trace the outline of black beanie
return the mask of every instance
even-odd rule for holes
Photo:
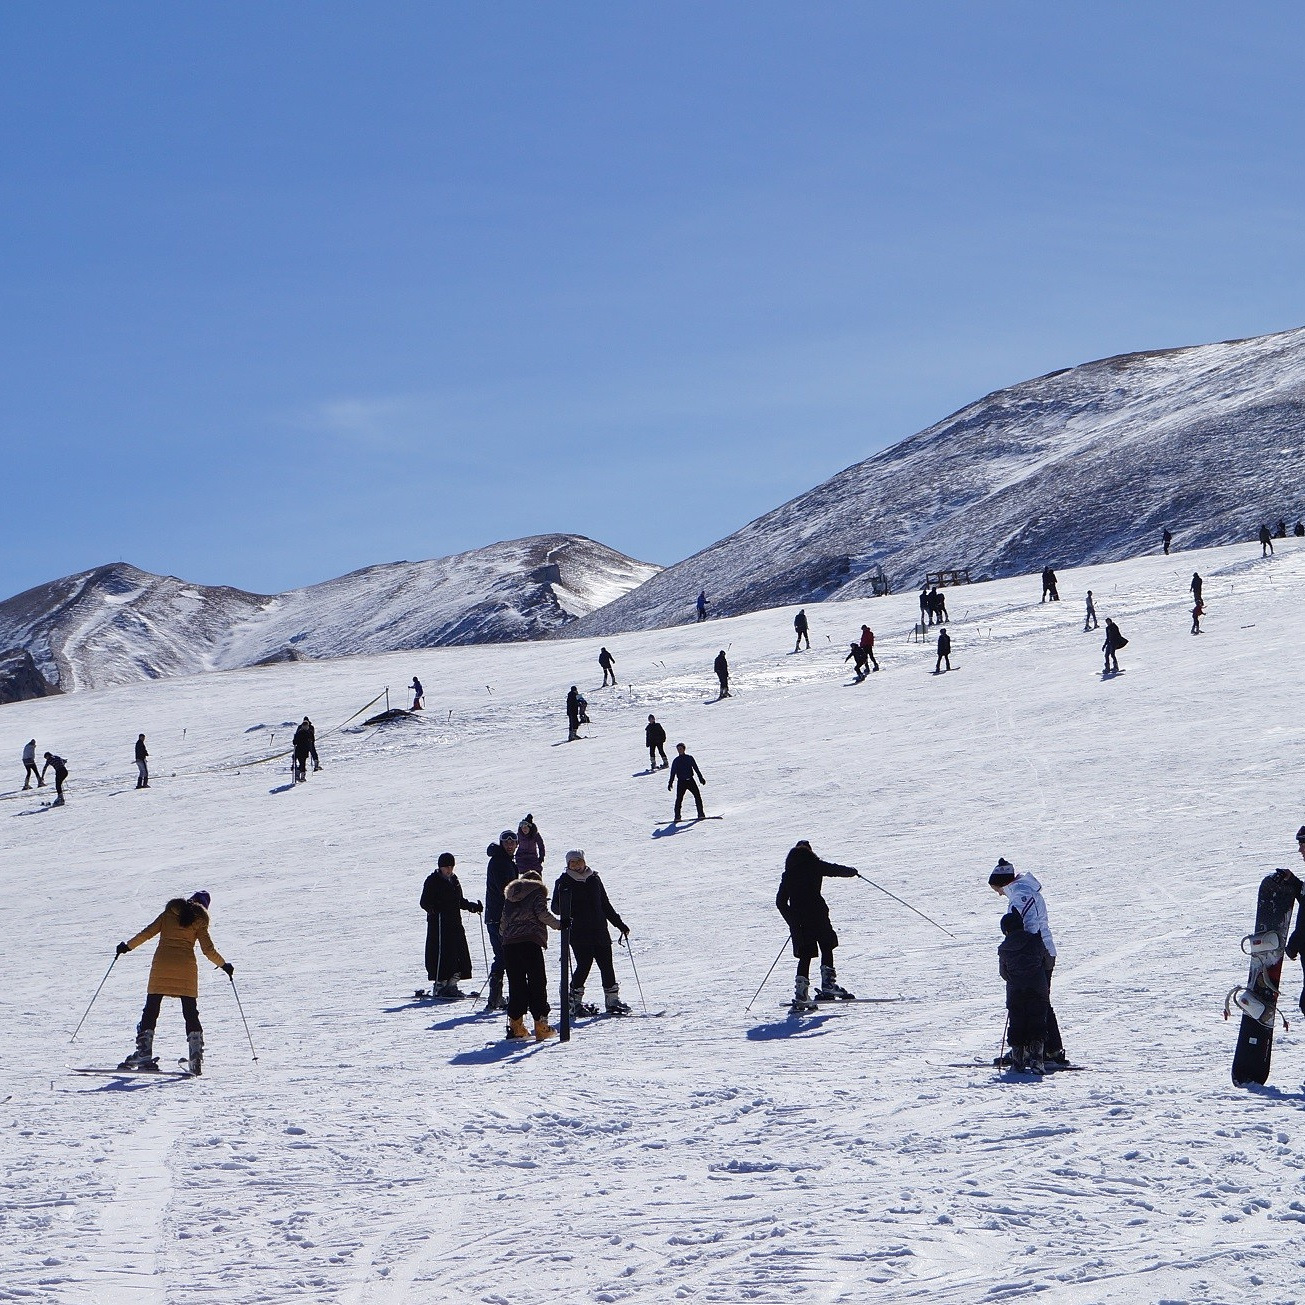
[[[991,873],[988,882],[990,887],[1000,887],[1013,881],[1016,875],[1013,865],[1003,857],[999,859],[997,865]]]
[[[438,855],[437,866],[441,868],[446,867],[451,867],[455,865],[455,858],[450,852],[444,852]]]
[[[1305,825],[1302,825],[1298,831],[1296,836],[1298,842],[1305,842]]]
[[[1018,911],[1012,910],[1003,915],[1000,922],[1001,929],[1004,935],[1008,935],[1018,932],[1023,932],[1023,920]]]

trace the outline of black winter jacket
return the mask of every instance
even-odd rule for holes
[[[660,723],[652,722],[647,725],[645,730],[646,746],[652,748],[664,745],[667,739],[666,731]]]
[[[793,940],[794,954],[799,957],[814,956],[821,939],[831,940],[830,945],[836,945],[836,938],[830,925],[829,910],[822,893],[822,877],[856,877],[858,871],[854,868],[822,861],[809,846],[799,845],[789,851],[776,898],[776,906],[789,925]]]
[[[581,880],[567,872],[557,879],[552,895],[551,910],[562,918],[571,917],[571,938],[584,942],[610,942],[607,924],[612,924],[621,933],[629,932],[623,921],[612,906],[599,876],[592,871]]]
[[[517,877],[518,872],[514,858],[498,842],[490,844],[486,850],[489,860],[487,868],[484,914],[486,923],[497,925],[502,916],[506,886]]]
[[[1049,992],[1049,977],[1046,970],[1047,958],[1046,949],[1039,934],[1027,932],[1021,929],[1007,935],[998,948],[999,970],[1001,977],[1013,987],[1045,994]]]

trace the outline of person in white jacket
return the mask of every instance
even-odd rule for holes
[[[1046,954],[1045,963],[1049,987],[1057,955],[1040,882],[1030,873],[1017,873],[1013,865],[1003,856],[989,876],[989,886],[1010,903],[1010,908],[1020,914],[1025,932],[1040,935]],[[1054,1009],[1048,1002],[1048,1014],[1045,1040],[1044,1061],[1068,1063]]]

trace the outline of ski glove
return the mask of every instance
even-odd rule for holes
[[[561,925],[563,929],[570,930],[573,922],[571,916],[561,916]]]
[[[120,942],[116,948],[116,955],[119,956],[127,954],[130,950],[130,949],[125,942]]]
[[[225,962],[221,968],[229,977],[233,977],[234,971],[234,965],[230,962]]]
[[[483,913],[483,903],[480,901],[472,902],[471,911],[478,914]]]
[[[1305,932],[1299,923],[1289,938],[1285,950],[1286,957],[1294,960],[1299,958],[1302,947],[1305,942]]]

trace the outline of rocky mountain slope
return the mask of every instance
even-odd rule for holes
[[[602,635],[692,621],[695,597],[705,588],[712,615],[726,615],[786,604],[870,595],[874,568],[881,564],[896,589],[918,586],[926,570],[967,566],[975,579],[1123,559],[1158,547],[1162,528],[1171,528],[1181,549],[1253,539],[1262,521],[1294,520],[1305,504],[1305,329],[1252,339],[1114,357],[1043,376],[990,394],[924,431],[845,470],[566,629],[566,635]]]
[[[584,537],[558,534],[511,541],[441,559],[374,566],[316,585],[269,597],[226,587],[205,587],[117,563],[50,582],[0,603],[0,648],[26,651],[45,680],[65,691],[294,658],[306,659],[538,637],[614,599],[656,573],[656,566],[638,562]]]

